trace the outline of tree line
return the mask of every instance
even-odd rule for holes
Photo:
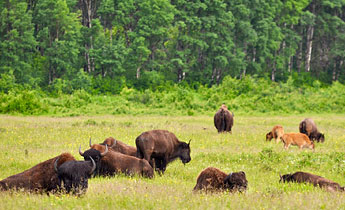
[[[119,93],[124,86],[145,89],[156,85],[180,83],[211,85],[220,83],[224,77],[229,76],[240,79],[250,75],[275,81],[287,81],[289,76],[317,79],[325,83],[336,81],[345,82],[345,0],[198,0],[194,1],[178,0],[46,0],[0,0],[0,74],[2,79],[8,79],[18,84],[33,88],[58,89],[70,92],[76,89],[93,89],[103,93]]]

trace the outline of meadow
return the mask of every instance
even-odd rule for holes
[[[332,193],[306,184],[286,183],[279,183],[279,174],[291,173],[299,170],[314,173],[345,185],[345,114],[299,114],[288,116],[252,115],[235,115],[233,134],[218,134],[213,124],[213,115],[200,116],[134,116],[116,115],[59,117],[37,116],[18,116],[0,115],[0,179],[19,173],[41,162],[68,151],[79,160],[83,160],[77,151],[80,144],[83,150],[88,149],[89,137],[95,143],[99,143],[110,136],[135,147],[135,138],[143,132],[152,129],[166,129],[174,133],[182,141],[191,141],[191,162],[184,165],[178,160],[169,164],[163,176],[156,175],[153,179],[120,175],[108,178],[98,177],[90,179],[87,193],[83,196],[34,194],[22,192],[0,192],[0,209],[139,209],[345,209],[345,193],[336,192]],[[281,124],[286,132],[298,132],[298,125],[306,116],[313,118],[321,132],[325,133],[325,142],[316,144],[315,151],[301,150],[294,146],[285,152],[282,143],[266,142],[265,135],[274,125]],[[231,194],[227,192],[211,194],[192,192],[198,174],[205,168],[211,166],[216,167],[228,173],[244,170],[249,184],[248,192]]]

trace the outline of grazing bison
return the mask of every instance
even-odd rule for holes
[[[222,104],[222,105],[219,110],[218,110],[214,116],[214,124],[219,133],[224,132],[228,132],[232,133],[231,129],[233,125],[233,114],[230,113],[226,105]]]
[[[216,168],[212,167],[207,167],[209,168],[204,169],[199,175],[197,179],[197,183],[193,190],[195,191],[198,190],[215,191],[230,190],[228,191],[233,192],[237,191],[242,192],[246,190],[247,189],[248,181],[247,181],[245,173],[243,172],[244,171],[227,174],[220,170]]]
[[[124,173],[127,175],[132,175],[137,174],[145,177],[152,178],[154,177],[153,169],[147,161],[136,157],[131,156],[116,152],[111,149],[108,150],[108,145],[103,146],[105,145],[93,144],[90,149],[84,152],[81,151],[81,148],[79,148],[79,152],[81,156],[83,156],[85,160],[90,160],[90,156],[95,160],[96,164],[96,172],[98,175],[109,176],[114,175],[118,173]]]
[[[90,157],[91,161],[74,161],[76,160],[66,162],[61,165],[58,168],[57,166],[59,158],[57,158],[54,164],[54,168],[57,174],[58,174],[59,184],[60,188],[62,189],[61,183],[63,182],[63,189],[68,193],[72,192],[75,194],[80,194],[85,193],[88,187],[88,180],[96,169],[96,164],[94,160]]]
[[[188,144],[184,142],[180,142],[174,134],[166,130],[152,130],[150,131],[144,132],[136,138],[137,156],[139,158],[143,158],[149,162],[151,166],[161,173],[165,172],[167,164],[178,158],[180,158],[183,164],[190,162],[191,159],[190,154],[190,141]],[[152,163],[154,158],[155,164]]]
[[[309,118],[305,118],[299,125],[299,129],[300,133],[303,133],[307,135],[311,141],[317,140],[315,141],[319,142],[324,142],[325,139],[324,134],[320,133],[317,128],[317,127],[313,120]]]
[[[276,143],[280,143],[279,142],[281,138],[284,134],[284,130],[282,126],[281,125],[278,125],[274,126],[272,130],[268,133],[266,135],[266,141],[271,141],[273,137],[276,141]]]
[[[310,183],[314,185],[315,187],[317,186],[324,189],[328,191],[333,191],[331,192],[338,191],[344,191],[345,189],[344,187],[342,187],[337,183],[320,176],[305,172],[299,172],[301,171],[290,174],[286,174],[282,176],[280,174],[280,182],[289,182],[306,183]]]
[[[72,161],[76,159],[70,154],[68,153],[63,153],[58,156],[40,163],[33,167],[23,172],[9,177],[0,181],[0,190],[12,190],[10,189],[18,190],[22,189],[26,190],[30,192],[37,192],[41,193],[45,192],[49,193],[50,192],[56,192],[59,187],[59,180],[57,175],[54,169],[54,165],[55,161],[58,168],[59,166],[68,161]]]
[[[309,148],[313,150],[314,150],[315,147],[314,143],[310,141],[307,135],[300,133],[287,133],[282,136],[282,139],[284,143],[284,148],[287,149],[288,149],[290,145],[295,145],[299,147],[301,149],[305,148]]]
[[[110,137],[106,139],[105,139],[103,143],[100,144],[103,145],[109,145],[107,146],[117,152],[121,152],[120,153],[136,157],[137,150],[136,147],[130,146],[120,141],[113,139],[115,138]],[[91,145],[90,146],[91,148]]]

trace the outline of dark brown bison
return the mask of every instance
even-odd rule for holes
[[[270,132],[266,134],[266,141],[271,141],[273,137],[276,141],[276,143],[280,143],[279,142],[284,134],[284,130],[282,126],[281,125],[278,125],[274,126]]]
[[[119,173],[123,173],[127,175],[132,175],[137,174],[145,177],[152,178],[154,177],[153,169],[147,161],[139,158],[127,155],[117,152],[113,151],[112,149],[108,149],[108,146],[106,145],[93,144],[90,149],[84,152],[83,153],[79,147],[79,152],[81,156],[83,156],[85,160],[90,160],[90,156],[95,160],[96,164],[96,174],[104,176],[111,176]]]
[[[172,133],[166,130],[152,130],[150,131],[144,132],[136,138],[137,156],[139,158],[143,158],[149,162],[152,167],[153,167],[161,173],[165,172],[167,164],[178,158],[180,158],[183,164],[190,162],[191,159],[190,154],[190,141],[188,144],[184,142],[180,142],[176,136]],[[152,164],[154,160],[155,164]]]
[[[233,114],[231,114],[227,108],[227,106],[223,104],[214,116],[214,124],[219,133],[224,132],[228,132],[232,133],[231,129],[232,129],[234,119],[233,118]]]
[[[299,129],[300,133],[303,133],[307,135],[311,141],[324,142],[325,139],[324,134],[320,133],[318,130],[316,125],[312,119],[308,118],[305,118],[299,125]]]
[[[114,137],[110,137],[106,139],[105,139],[103,143],[101,143],[101,145],[105,145],[107,144],[109,148],[113,149],[114,151],[119,152],[123,154],[124,154],[136,157],[137,150],[136,147],[130,146],[120,141],[113,138]],[[91,148],[91,145],[90,146]]]
[[[305,148],[309,148],[313,150],[315,149],[315,146],[313,142],[311,142],[307,135],[306,135],[302,133],[287,133],[282,136],[282,140],[284,144],[284,148],[287,150],[288,149],[290,145],[295,145],[299,147],[301,149]]]
[[[56,160],[54,164],[54,168],[57,174],[58,174],[59,184],[60,189],[63,189],[68,193],[72,192],[74,194],[80,194],[85,193],[88,187],[88,180],[94,172],[96,168],[96,164],[94,160],[90,157],[91,161],[76,161],[74,160],[65,162],[58,167],[57,165],[59,158],[57,159]]]
[[[246,190],[247,189],[248,181],[247,181],[245,173],[243,171],[230,173],[231,174],[227,174],[220,170],[216,168],[212,167],[207,167],[209,168],[204,169],[199,175],[197,179],[197,183],[193,190],[195,191],[198,190],[202,190],[214,192],[214,191],[218,191],[229,190],[230,192],[234,192],[237,191],[242,192]]]
[[[316,187],[317,186],[324,189],[328,191],[344,191],[345,189],[344,187],[342,187],[337,183],[320,176],[305,172],[299,172],[301,171],[290,174],[286,174],[282,176],[280,174],[280,182],[291,182],[304,183],[308,183],[312,184]]]
[[[58,156],[40,163],[33,167],[23,172],[9,177],[0,181],[0,190],[12,190],[10,189],[18,190],[23,189],[32,192],[37,192],[41,193],[46,192],[56,192],[59,187],[59,180],[57,175],[54,169],[54,162],[58,159],[57,164],[56,162],[57,167],[68,161],[72,161],[76,159],[70,154],[68,153],[63,153]]]

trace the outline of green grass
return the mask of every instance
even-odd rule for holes
[[[226,208],[235,209],[345,209],[345,193],[331,193],[309,185],[279,183],[279,173],[288,173],[300,170],[320,175],[345,185],[345,114],[321,115],[307,116],[313,118],[321,131],[325,133],[326,139],[325,143],[316,144],[315,152],[308,150],[300,150],[293,146],[287,151],[283,150],[283,143],[265,142],[265,135],[274,125],[279,124],[283,125],[285,132],[298,132],[298,124],[306,116],[240,116],[236,115],[232,134],[218,134],[214,128],[212,116],[185,116],[181,117],[163,116],[127,116],[31,117],[0,116],[0,179],[23,171],[43,161],[65,152],[71,152],[78,160],[82,159],[78,152],[80,143],[84,151],[88,148],[88,141],[91,136],[94,144],[101,142],[107,137],[112,136],[134,147],[134,139],[143,132],[152,129],[166,129],[176,134],[180,140],[185,141],[191,139],[192,161],[184,166],[179,160],[168,165],[166,172],[163,176],[156,175],[153,180],[137,177],[128,177],[121,175],[109,178],[96,178],[89,180],[89,188],[86,194],[81,197],[32,194],[21,192],[0,192],[0,209],[151,209],[222,209]],[[217,193],[213,194],[197,193],[192,192],[197,177],[201,170],[209,166],[216,167],[228,173],[242,170],[246,172],[249,185],[248,192],[241,194]]]

